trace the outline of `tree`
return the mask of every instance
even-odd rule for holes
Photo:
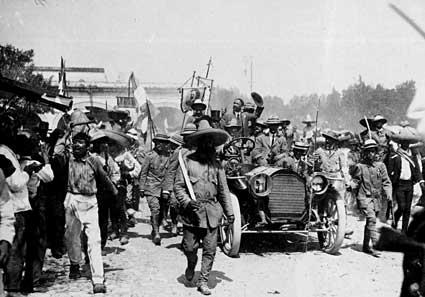
[[[6,46],[0,45],[0,76],[19,81],[38,88],[47,89],[51,84],[51,77],[47,80],[40,74],[34,74],[34,65],[33,61],[34,53],[33,49],[27,50],[21,50],[9,44],[5,45]],[[17,110],[19,114],[24,116],[28,114],[28,110],[34,111],[38,113],[42,113],[51,109],[46,106],[34,103],[29,104],[24,98],[16,97],[12,98],[0,98],[0,102],[4,103],[5,101],[12,105]]]

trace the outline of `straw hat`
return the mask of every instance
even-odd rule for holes
[[[310,114],[307,114],[306,119],[301,122],[305,124],[313,123],[316,122],[311,118]]]
[[[268,125],[280,125],[282,123],[278,116],[274,115],[270,116],[266,121],[265,124]]]
[[[181,134],[176,133],[172,135],[169,139],[170,143],[172,143],[176,145],[180,146],[184,144],[183,136],[179,135]]]
[[[182,136],[186,136],[191,134],[197,131],[197,128],[195,124],[191,123],[187,123],[184,128],[182,132],[179,134]]]
[[[309,150],[310,149],[310,145],[306,143],[302,142],[295,142],[292,147],[293,147],[293,150],[304,151],[304,152]]]
[[[374,123],[379,122],[383,122],[384,124],[387,123],[387,119],[386,119],[381,115],[378,114],[377,116],[376,114],[373,120]]]
[[[362,148],[363,150],[372,149],[372,148],[374,149],[378,148],[378,146],[375,140],[371,139],[367,139],[364,143],[363,147]]]
[[[205,110],[207,106],[206,105],[201,99],[196,99],[192,104],[192,106],[191,104],[192,109],[198,108],[204,110]]]
[[[214,146],[218,146],[223,144],[227,142],[230,138],[230,135],[226,132],[225,131],[220,129],[212,128],[207,120],[201,120],[199,123],[198,130],[192,134],[188,135],[188,139],[189,143],[195,144],[205,137],[209,137],[208,138],[213,140],[214,144]]]
[[[167,135],[163,134],[156,134],[153,139],[154,142],[160,141],[164,141],[165,142],[169,141],[169,137]]]
[[[335,131],[329,130],[331,131],[323,132],[322,131],[322,136],[326,138],[327,139],[331,139],[335,141],[338,141],[339,139],[338,135]]]

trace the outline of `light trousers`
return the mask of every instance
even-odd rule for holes
[[[82,261],[82,254],[80,234],[84,230],[87,236],[88,252],[88,256],[90,260],[90,266],[93,283],[104,283],[104,274],[102,257],[101,252],[101,240],[98,216],[98,203],[95,195],[91,196],[75,195],[68,192],[64,202],[66,221],[65,238],[69,257],[71,264],[80,264]]]

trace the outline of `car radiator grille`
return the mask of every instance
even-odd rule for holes
[[[273,184],[272,191],[269,196],[269,208],[272,220],[287,219],[296,219],[301,217],[303,212],[305,209],[305,196],[306,198],[305,184],[303,180],[294,174],[286,174],[278,173],[272,177]]]

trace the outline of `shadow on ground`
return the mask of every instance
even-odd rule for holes
[[[267,234],[251,233],[249,234],[243,234],[241,240],[240,253],[252,253],[260,256],[264,256],[271,253],[287,253],[304,252],[314,250],[320,250],[320,248],[316,238],[310,236],[308,243],[306,241],[306,237],[301,235],[295,234]]]
[[[233,279],[230,278],[226,276],[224,272],[215,270],[211,270],[208,282],[208,287],[211,288],[215,288],[218,284],[222,282],[222,281],[233,282]],[[196,271],[194,277],[192,281],[188,281],[185,276],[184,274],[180,275],[177,279],[177,281],[185,286],[185,287],[192,288],[197,286],[197,280],[199,279],[200,273],[199,271]]]

